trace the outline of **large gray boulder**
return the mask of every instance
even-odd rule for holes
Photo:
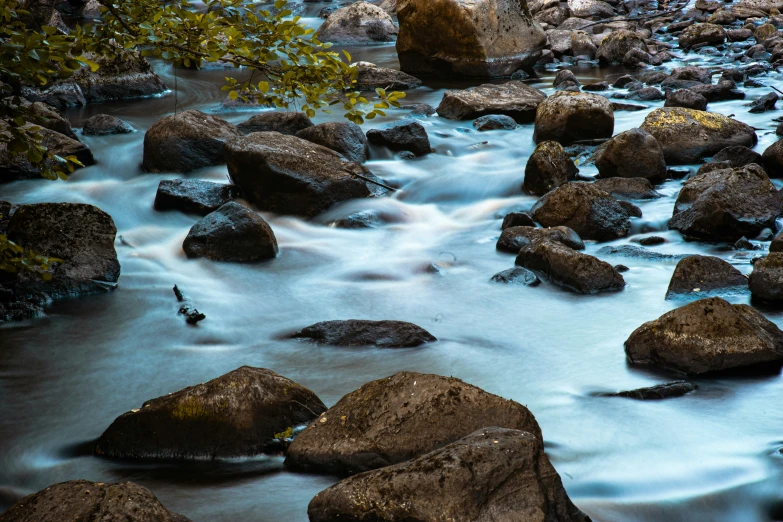
[[[534,133],[533,138],[536,143],[549,140],[556,141],[564,145],[570,144],[576,141],[611,137],[614,129],[614,113],[611,103],[607,98],[599,95],[587,93],[563,91],[558,91],[539,104],[536,112]]]
[[[663,152],[656,139],[644,129],[634,128],[616,135],[596,152],[595,163],[601,178],[621,177],[626,178],[646,178],[655,184],[666,180],[666,165]]]
[[[505,115],[513,118],[518,123],[529,123],[535,120],[536,111],[540,103],[546,99],[546,94],[520,81],[511,81],[501,84],[486,84],[463,90],[450,90],[446,91],[437,109],[438,116],[454,120],[467,120],[490,114]]]
[[[363,44],[377,42],[390,42],[395,40],[398,30],[391,16],[381,8],[365,1],[359,1],[344,7],[340,8],[330,14],[318,30],[317,35],[318,39],[324,42],[329,42],[341,44]]]

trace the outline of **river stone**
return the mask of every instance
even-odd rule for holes
[[[534,121],[537,107],[547,97],[543,92],[520,81],[513,80],[502,84],[486,84],[463,90],[447,90],[437,108],[438,116],[454,120],[469,120],[485,115],[493,114],[510,116],[518,123],[530,123]]]
[[[511,212],[504,216],[501,226],[501,230],[504,230],[508,228],[519,226],[535,227],[535,223],[534,221],[528,212],[521,211],[519,212]],[[0,214],[2,214],[2,208],[0,205]]]
[[[594,239],[600,241],[605,241],[627,236],[630,228],[629,213],[616,199],[593,184],[581,182],[570,182],[555,189],[538,200],[531,210],[534,219],[543,226],[550,227],[563,225],[571,228],[584,239]]]
[[[167,510],[149,490],[131,482],[110,484],[83,480],[73,480],[52,485],[41,491],[24,497],[0,515],[0,522],[93,522],[100,521],[147,522],[191,522],[188,518]]]
[[[362,44],[380,42],[391,42],[395,40],[398,30],[391,16],[381,8],[365,1],[360,1],[338,9],[329,15],[318,30],[316,36],[320,41],[341,44]]]
[[[751,307],[743,304],[733,305],[717,296],[693,302],[662,315],[659,319],[645,323],[633,332],[625,344],[626,355],[632,364],[650,364],[688,373],[700,374],[765,363],[778,363],[783,360],[783,334],[777,326]]]
[[[613,177],[611,178],[602,178],[595,181],[594,185],[619,200],[640,200],[655,199],[661,197],[647,178],[621,178]]]
[[[753,128],[743,123],[720,114],[678,107],[664,107],[652,111],[647,115],[641,128],[651,134],[659,143],[663,151],[667,165],[699,163],[704,157],[709,157],[729,146],[740,146],[752,147],[757,143],[757,137]]]
[[[534,272],[543,278],[558,286],[577,293],[586,294],[592,294],[608,291],[618,291],[623,289],[625,285],[622,275],[611,265],[590,255],[579,252],[568,247],[559,242],[543,239],[537,239],[522,247],[517,256],[515,263]]]
[[[310,522],[329,522],[337,520],[372,520],[378,522],[414,521],[423,522],[439,522],[445,520],[492,520],[498,522],[589,522],[589,518],[572,504],[557,473],[546,456],[543,443],[534,434],[506,428],[487,427],[470,434],[458,441],[409,461],[345,479],[316,495],[307,507]]]
[[[516,267],[498,273],[491,277],[491,281],[499,283],[508,284],[530,286],[538,286],[541,282],[534,272],[522,267]]]
[[[719,258],[711,256],[692,255],[686,257],[679,261],[675,269],[666,293],[666,299],[697,296],[704,297],[712,293],[747,291],[748,287],[748,279],[738,270],[727,262]]]
[[[533,226],[512,226],[504,229],[496,245],[497,250],[515,254],[524,246],[535,240],[542,239],[558,242],[572,249],[578,250],[582,250],[586,247],[578,234],[571,229],[565,226],[558,226],[550,228],[536,228]]]
[[[409,90],[422,86],[422,81],[415,77],[399,70],[383,67],[367,62],[359,62],[356,66],[358,72],[356,82],[352,88],[363,91],[373,91],[377,88],[382,88],[388,91],[400,91]]]
[[[65,203],[39,203],[19,206],[9,220],[7,235],[9,239],[36,253],[62,260],[54,265],[51,281],[44,281],[35,274],[27,272],[18,273],[13,285],[17,299],[24,299],[42,292],[55,299],[102,292],[113,290],[120,275],[120,267],[114,246],[116,227],[111,217],[98,208],[87,204]]]
[[[142,167],[148,172],[187,172],[208,166],[219,165],[225,162],[224,143],[240,134],[236,127],[223,119],[195,110],[187,110],[164,118],[155,123],[146,133],[144,139],[144,151]]]
[[[604,19],[614,16],[614,8],[608,3],[601,0],[568,0],[567,4],[570,12],[571,16],[588,19]]]
[[[279,435],[289,429],[309,422],[327,409],[312,391],[268,369],[244,366],[217,378],[146,402],[139,408],[119,416],[100,437],[95,448],[96,455],[115,458],[158,459],[231,458],[256,455],[277,447]]]
[[[183,249],[189,258],[206,258],[218,261],[248,262],[265,260],[275,258],[278,252],[278,245],[272,229],[264,219],[255,212],[238,203],[231,201],[206,216],[192,227],[183,243]]]
[[[86,57],[98,63],[99,67],[96,71],[92,71],[90,67],[85,66],[75,72],[71,80],[77,84],[84,96],[87,103],[99,103],[114,100],[123,100],[158,95],[164,93],[167,89],[165,85],[149,63],[139,52],[125,50],[111,53],[107,56],[99,56],[86,53]]]
[[[607,245],[599,249],[596,253],[602,256],[618,256],[635,259],[641,259],[649,261],[669,261],[678,260],[687,256],[683,254],[666,254],[650,250],[639,246],[631,245],[623,245],[615,246]]]
[[[778,140],[764,150],[761,161],[768,175],[773,178],[783,178],[783,140]]]
[[[783,301],[783,253],[776,251],[772,251],[769,255],[756,261],[753,265],[753,270],[749,277],[749,286],[752,296],[763,301],[778,303]]]
[[[595,162],[601,178],[619,177],[624,178],[645,178],[654,183],[660,183],[666,179],[666,164],[663,151],[654,137],[644,129],[634,128],[615,136],[597,151]]]
[[[101,136],[105,135],[124,134],[132,133],[134,129],[129,124],[118,118],[107,114],[99,114],[91,117],[85,121],[82,131],[83,135],[96,135]]]
[[[255,132],[277,132],[287,135],[294,135],[302,130],[314,125],[306,113],[300,112],[270,111],[254,115],[246,121],[238,125],[237,127],[241,133],[246,135]]]
[[[639,400],[658,400],[679,397],[696,390],[699,387],[689,381],[675,381],[628,391],[623,391],[615,393],[606,393],[600,395],[606,397],[621,397]]]
[[[736,83],[732,80],[721,80],[717,84],[705,85],[696,85],[689,88],[692,91],[703,96],[709,103],[714,102],[732,100],[740,100],[745,98],[745,93],[741,90],[737,88]]]
[[[478,131],[501,130],[511,130],[516,129],[517,125],[516,121],[509,116],[503,115],[486,115],[480,117],[473,121],[473,125]]]
[[[233,139],[226,144],[226,157],[230,179],[239,186],[245,198],[262,210],[282,214],[312,217],[339,203],[350,199],[368,197],[378,191],[356,175],[371,179],[376,179],[370,171],[358,163],[348,161],[335,151],[296,137],[273,132],[261,132]]]
[[[401,70],[416,75],[486,77],[500,77],[509,76],[522,67],[533,66],[546,42],[544,31],[533,19],[524,0],[399,0],[396,10],[400,28],[396,46]]]
[[[541,103],[536,111],[535,126],[533,138],[536,143],[552,140],[567,145],[579,140],[607,138],[612,136],[614,125],[614,114],[611,104],[604,96],[588,93],[577,93],[565,91],[558,91]]]
[[[633,31],[622,29],[609,33],[601,42],[596,55],[600,62],[605,64],[618,63],[622,63],[625,57],[628,52],[635,49],[647,53],[649,49],[643,38]]]
[[[320,344],[339,346],[372,346],[390,348],[414,347],[437,340],[434,336],[422,328],[414,324],[401,321],[386,320],[380,321],[358,320],[336,320],[317,323],[307,327],[292,336],[296,338],[309,339]]]
[[[534,20],[540,24],[546,24],[549,26],[558,26],[566,20],[569,16],[569,12],[567,7],[562,5],[557,5],[552,7],[542,10],[534,14]]]
[[[366,136],[360,127],[354,123],[348,122],[327,122],[307,127],[297,132],[296,137],[312,142],[338,152],[350,161],[362,163],[369,158],[369,146]]]
[[[714,72],[707,68],[694,66],[685,66],[672,69],[669,77],[675,80],[692,81],[708,85],[712,83],[712,77]]]
[[[234,185],[197,180],[183,179],[175,179],[173,180],[162,180],[159,185],[154,203],[154,208],[159,211],[170,210],[177,210],[188,213],[192,213],[204,216],[216,210],[225,204],[239,197],[240,193],[239,189]]]
[[[766,173],[770,175],[766,165],[763,164],[763,159],[762,155],[744,146],[731,146],[723,149],[711,158],[711,162],[728,162],[731,168],[743,167],[752,163],[760,165],[764,165]]]
[[[722,169],[695,175],[684,183],[676,201],[672,218],[669,223],[669,228],[680,231],[684,236],[707,240],[735,242],[742,237],[754,238],[766,228],[775,229],[775,221],[783,209],[780,196],[762,168],[755,164],[734,169]]]
[[[532,413],[522,405],[489,393],[455,378],[410,372],[401,372],[389,377],[370,382],[345,396],[295,438],[288,451],[286,465],[292,468],[334,473],[355,473],[379,468],[406,461],[447,445],[477,430],[491,425],[526,431],[541,441],[541,431]]]
[[[578,169],[563,147],[557,141],[545,141],[538,144],[526,163],[524,182],[522,188],[528,193],[541,196],[558,187],[574,179],[578,173]]]
[[[367,139],[370,143],[387,147],[394,151],[408,151],[412,153],[416,156],[422,156],[430,153],[432,150],[427,133],[423,125],[417,121],[413,120],[404,120],[387,125],[384,129],[372,129],[367,132]]]

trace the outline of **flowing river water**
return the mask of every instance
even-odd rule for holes
[[[143,173],[140,167],[144,130],[174,110],[175,97],[169,94],[160,98],[103,104],[67,111],[75,128],[92,114],[107,112],[130,122],[138,131],[128,135],[82,138],[93,149],[98,165],[75,172],[67,182],[22,181],[0,187],[0,198],[20,204],[52,200],[95,204],[113,217],[118,229],[117,251],[123,271],[117,292],[56,303],[43,318],[0,326],[0,513],[20,497],[64,480],[133,481],[150,488],[168,508],[199,522],[305,522],[309,499],[338,478],[284,471],[282,456],[181,464],[116,461],[90,456],[90,445],[117,416],[152,398],[213,378],[243,365],[269,368],[315,391],[328,406],[365,382],[406,370],[451,375],[529,407],[542,427],[548,453],[574,503],[598,522],[762,521],[783,519],[783,431],[780,405],[783,383],[780,375],[696,378],[699,390],[678,399],[648,402],[596,396],[596,392],[627,390],[675,379],[678,375],[629,367],[622,346],[633,329],[682,303],[663,300],[676,261],[603,258],[630,267],[623,292],[590,296],[575,295],[546,283],[534,288],[491,284],[490,276],[514,265],[514,256],[495,251],[502,216],[509,210],[530,208],[536,198],[520,193],[525,164],[534,147],[531,123],[512,131],[475,132],[470,123],[420,116],[437,153],[404,162],[376,149],[367,167],[402,190],[392,197],[349,202],[318,222],[265,214],[278,239],[280,256],[263,264],[237,264],[187,259],[180,246],[197,216],[152,210],[158,181],[182,176]],[[318,321],[349,318],[407,320],[430,330],[440,341],[417,349],[332,348],[284,339],[285,334]],[[704,243],[688,242],[665,228],[682,181],[670,180],[658,187],[661,199],[637,202],[645,216],[634,220],[631,237],[609,243],[615,246],[654,232],[668,240],[656,252],[715,254],[749,273],[749,256]],[[225,70],[178,72],[178,108],[214,111],[223,97],[220,88]],[[731,114],[759,129],[759,152],[775,141],[773,113],[749,115],[745,100],[709,104],[712,111]],[[386,223],[377,229],[344,230],[321,224],[361,209],[378,209]],[[192,328],[178,314],[172,285],[177,284],[208,318]],[[355,59],[397,67],[394,44],[350,49]],[[409,93],[404,102],[438,104],[446,85],[428,83]],[[628,70],[572,68],[582,82],[616,78]],[[640,125],[648,111],[616,112],[615,134]],[[192,172],[187,178],[226,181],[225,166]],[[554,72],[544,72],[531,84],[551,94]],[[388,120],[365,123],[364,129],[409,116],[409,111],[390,111]],[[173,70],[160,64],[157,69],[169,87],[174,87]],[[251,116],[251,112],[219,114],[235,124]],[[783,312],[764,308],[767,317],[783,327]],[[769,88],[746,89],[749,100],[769,92]],[[595,253],[603,244],[588,242],[587,253]],[[749,302],[749,296],[737,295],[731,302]],[[764,81],[780,82],[780,75],[772,73]],[[305,20],[314,27],[321,21],[313,15]],[[589,165],[581,173],[596,174]]]

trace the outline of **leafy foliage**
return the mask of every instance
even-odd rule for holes
[[[24,248],[10,240],[4,234],[0,234],[0,270],[5,272],[16,273],[22,271],[34,272],[38,273],[43,280],[47,280],[51,279],[51,274],[49,271],[51,267],[51,263],[61,261],[61,260],[44,256],[25,250]]]

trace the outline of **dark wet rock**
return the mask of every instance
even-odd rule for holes
[[[639,111],[648,109],[649,107],[644,105],[632,104],[616,102],[612,101],[611,104],[612,108],[615,112],[620,111]]]
[[[743,123],[719,114],[677,107],[666,107],[654,110],[647,115],[641,128],[653,135],[663,150],[666,163],[670,165],[695,163],[720,151],[726,147],[739,145],[753,148],[757,141],[757,137],[753,128]]]
[[[273,132],[263,132],[233,139],[226,144],[226,158],[230,179],[241,188],[243,196],[260,209],[282,214],[312,217],[336,204],[350,199],[368,197],[379,193],[378,187],[367,182],[363,178],[378,180],[370,171],[358,163],[347,161],[344,157],[330,149],[296,137]]]
[[[686,66],[673,69],[669,77],[676,80],[692,81],[704,84],[711,84],[712,82],[713,71],[706,68],[694,66]]]
[[[88,67],[84,67],[75,73],[72,79],[78,86],[83,94],[87,103],[96,103],[114,100],[121,100],[158,95],[166,91],[166,86],[154,71],[150,64],[138,52],[121,51],[107,56],[87,56],[99,64],[99,68],[94,72]]]
[[[419,326],[408,322],[388,320],[379,321],[359,320],[336,320],[317,323],[307,327],[292,336],[296,338],[308,339],[320,344],[339,346],[371,346],[387,348],[395,348],[414,347],[437,340],[434,336]]]
[[[661,60],[655,56],[649,53],[639,49],[630,49],[625,55],[622,60],[623,64],[630,67],[643,67],[646,65],[660,65]]]
[[[464,90],[447,90],[440,104],[437,108],[438,115],[445,118],[455,120],[467,120],[490,114],[504,115],[512,117],[518,123],[530,123],[534,121],[539,104],[546,99],[546,95],[541,91],[530,86],[520,81],[511,81],[501,84],[487,84]]]
[[[775,220],[781,213],[781,199],[777,191],[762,168],[754,163],[744,167],[714,171],[692,177],[685,182],[676,201],[672,218],[669,223],[669,228],[680,231],[685,236],[708,240],[733,242],[742,237],[755,237],[765,228],[775,229]]]
[[[188,518],[167,510],[149,490],[131,482],[111,484],[81,480],[73,480],[52,485],[37,493],[26,496],[13,505],[9,510],[0,515],[0,522],[88,522],[99,521],[148,522],[191,522]]]
[[[619,264],[613,266],[618,273],[624,273],[630,271],[630,268],[625,265]]]
[[[384,224],[382,217],[376,212],[371,210],[364,210],[352,213],[342,218],[330,222],[329,225],[337,228],[350,229],[361,229],[376,228]]]
[[[511,212],[504,217],[501,227],[502,230],[513,227],[521,226],[530,227],[535,227],[535,222],[528,212]]]
[[[764,248],[759,245],[756,245],[746,238],[743,237],[738,240],[732,245],[732,249],[738,251],[750,251],[761,250]]]
[[[44,90],[29,88],[23,89],[23,94],[25,98],[31,102],[40,102],[58,109],[63,109],[69,107],[75,107],[87,105],[87,101],[79,85],[72,81],[60,81],[49,86]]]
[[[277,132],[287,135],[294,135],[298,132],[314,125],[305,113],[300,112],[270,111],[254,115],[246,121],[238,125],[237,127],[241,133],[246,135],[255,132]]]
[[[637,389],[628,391],[601,394],[601,396],[610,397],[621,397],[639,400],[659,400],[680,397],[698,389],[696,385],[687,381],[673,381],[666,383]]]
[[[512,130],[516,128],[517,124],[515,120],[509,116],[503,115],[486,115],[480,117],[473,121],[473,125],[478,131],[501,130]]]
[[[546,227],[566,226],[574,230],[582,238],[603,241],[626,237],[630,228],[629,213],[616,199],[593,184],[580,182],[571,182],[561,186],[542,197],[531,209],[531,213],[537,222]]]
[[[327,522],[335,520],[371,520],[379,522],[407,521],[433,522],[444,520],[517,520],[527,522],[548,520],[562,522],[589,522],[589,518],[572,504],[557,473],[546,456],[543,445],[534,433],[487,426],[456,442],[410,461],[345,479],[316,495],[307,507],[310,522]]]
[[[172,180],[162,180],[159,185],[154,204],[154,208],[159,211],[170,210],[177,210],[188,213],[192,213],[204,216],[216,210],[225,204],[239,197],[240,193],[238,187],[229,184],[215,183],[201,180],[179,179]]]
[[[705,297],[711,293],[717,293],[747,291],[748,285],[748,279],[738,270],[730,264],[719,258],[711,256],[691,255],[680,260],[675,269],[666,294],[666,299],[671,299],[679,297],[691,297],[696,296]]]
[[[118,118],[107,114],[99,114],[91,117],[85,121],[82,131],[83,135],[107,135],[132,133],[134,129],[129,124]]]
[[[432,150],[427,133],[423,125],[416,121],[406,120],[391,124],[382,129],[372,129],[367,132],[367,138],[370,143],[387,147],[394,151],[408,151],[418,156],[429,154]]]
[[[655,87],[644,87],[628,93],[628,94],[623,96],[623,99],[642,101],[656,101],[665,99],[664,93]]]
[[[600,189],[608,193],[615,198],[619,200],[640,200],[655,199],[661,196],[654,188],[650,181],[644,178],[614,178],[603,178],[596,180],[595,185]]]
[[[619,246],[605,246],[599,249],[596,253],[602,256],[615,256],[652,261],[669,261],[681,259],[686,255],[676,255],[657,252],[633,245],[621,245]]]
[[[155,123],[145,134],[144,143],[143,169],[149,172],[187,172],[204,167],[225,163],[224,143],[240,134],[235,126],[220,118],[195,110],[188,110],[164,118]]]
[[[721,26],[709,23],[702,23],[687,26],[679,36],[679,46],[684,49],[689,49],[695,46],[704,45],[719,45],[725,42],[727,36],[725,30]]]
[[[438,4],[425,0],[403,0],[396,5],[400,29],[396,47],[402,70],[415,75],[432,75],[443,78],[451,75],[475,77],[504,77],[535,63],[546,43],[546,37],[540,25],[534,21],[525,1],[503,0],[481,0],[474,2],[463,0],[446,0]],[[498,24],[500,18],[504,23]]]
[[[362,163],[369,158],[369,146],[365,134],[359,126],[350,122],[327,122],[305,128],[295,133],[296,137],[312,142],[338,152],[350,161]]]
[[[574,179],[579,170],[561,145],[555,141],[545,141],[538,144],[526,163],[523,189],[531,194],[541,196],[553,189]]]
[[[266,260],[276,257],[278,250],[277,241],[271,228],[265,220],[255,212],[240,204],[232,201],[225,204],[196,223],[190,230],[183,243],[183,249],[189,258],[206,258],[218,261],[248,262]]]
[[[70,121],[56,108],[41,102],[31,103],[24,99],[20,99],[20,105],[28,110],[30,115],[29,121],[35,125],[40,126],[78,141],[78,138],[72,128]]]
[[[663,237],[659,236],[650,236],[639,239],[639,244],[643,246],[653,246],[660,245],[666,243],[666,241]]]
[[[645,178],[656,184],[666,179],[666,166],[663,151],[654,137],[644,129],[634,128],[616,135],[596,152],[595,164],[599,171],[599,176],[603,178],[619,177],[624,178]]]
[[[555,77],[553,81],[553,87],[557,88],[561,85],[566,82],[570,82],[576,85],[577,87],[581,85],[579,81],[572,71],[567,69],[563,69],[558,72]]]
[[[727,169],[732,168],[730,161],[711,161],[700,166],[696,174],[699,175],[718,170]]]
[[[753,265],[753,270],[749,277],[749,286],[752,296],[757,299],[768,302],[780,303],[783,299],[783,254],[779,251],[771,251],[769,255],[756,261]]]
[[[693,374],[699,374],[761,364],[780,363],[783,359],[783,334],[777,326],[751,307],[741,304],[733,305],[718,297],[713,297],[693,302],[662,315],[659,319],[645,323],[633,332],[624,345],[629,362],[637,364],[649,364]]]
[[[735,81],[729,80],[722,80],[716,84],[706,85],[697,85],[689,88],[694,92],[703,96],[709,103],[714,102],[730,100],[739,100],[745,98],[745,93],[736,87]]]
[[[649,49],[643,38],[633,31],[622,29],[611,33],[603,39],[597,52],[597,58],[603,63],[622,63],[627,53],[634,49],[640,50],[646,53]],[[616,83],[614,87],[619,87]]]
[[[546,280],[558,286],[577,293],[590,294],[608,291],[618,291],[623,289],[625,285],[623,277],[613,266],[590,255],[579,252],[558,242],[542,238],[531,241],[521,248],[517,256],[515,263],[534,272]]]
[[[773,110],[775,109],[775,105],[779,98],[778,94],[771,92],[759,98],[752,103],[749,112],[754,113],[760,113]]]
[[[711,159],[712,162],[728,162],[729,166],[733,168],[742,167],[754,163],[761,165],[763,165],[763,160],[761,155],[749,148],[744,146],[731,146],[723,149],[716,154]],[[769,171],[766,172],[769,176]]]
[[[608,90],[610,86],[607,82],[595,82],[597,83],[592,83],[584,85],[583,88],[584,91],[592,91],[599,92]]]
[[[516,267],[498,273],[491,277],[491,281],[499,283],[529,286],[536,286],[540,284],[540,280],[533,272],[522,267]]]
[[[7,235],[9,239],[36,253],[61,260],[53,265],[51,280],[43,281],[36,273],[20,272],[9,286],[13,289],[17,299],[24,300],[42,292],[52,299],[57,299],[104,292],[115,289],[120,273],[120,267],[114,246],[116,227],[111,217],[98,208],[87,204],[63,203],[41,203],[19,206],[9,220]]]
[[[640,208],[629,201],[624,199],[619,199],[618,202],[621,207],[625,210],[629,217],[635,217],[640,218],[644,216]]]
[[[98,439],[95,449],[97,455],[116,458],[157,459],[230,458],[255,455],[279,448],[279,434],[311,421],[327,408],[312,391],[268,369],[243,366],[213,380],[147,401],[138,409],[130,411],[118,417]]]
[[[687,80],[679,79],[672,77],[668,77],[662,82],[660,86],[663,90],[667,92],[675,90],[686,90],[695,87],[705,85],[700,82],[695,80]]]
[[[744,41],[748,40],[753,37],[753,32],[748,29],[727,29],[727,36],[728,40],[735,42]]]
[[[611,137],[614,127],[614,114],[610,102],[602,96],[588,93],[578,93],[559,91],[542,102],[538,107],[535,120],[534,141],[538,143],[545,141],[557,141],[565,145],[579,140]]]
[[[582,250],[586,247],[578,234],[568,227],[560,226],[549,228],[536,228],[533,226],[512,226],[504,229],[496,245],[497,250],[517,254],[521,248],[533,241],[543,239],[561,243],[570,248],[576,250]]]
[[[624,75],[615,80],[612,86],[615,88],[625,88],[631,83],[637,81],[633,76],[629,75]]]
[[[318,30],[316,35],[320,41],[342,44],[363,44],[377,42],[391,42],[395,40],[398,30],[391,16],[379,7],[364,1],[359,1],[348,6],[340,8],[329,15]]]
[[[769,252],[783,252],[783,231],[776,233],[769,246]]]
[[[62,157],[73,156],[85,166],[95,165],[95,159],[89,147],[77,140],[55,131],[34,125],[39,128],[38,133],[42,138],[41,144],[46,147],[51,154]],[[6,142],[0,141],[0,183],[26,179],[41,179],[41,167],[30,163],[25,154],[10,154]],[[0,120],[0,134],[6,134],[7,124]],[[49,165],[53,164],[55,160],[46,160]]]
[[[364,91],[373,91],[377,88],[382,88],[389,91],[402,91],[414,89],[422,85],[422,81],[415,77],[399,70],[384,67],[380,67],[367,62],[360,62],[357,66],[358,74],[353,88]]]
[[[778,140],[763,151],[762,158],[762,163],[768,175],[773,178],[783,178],[783,140]]]
[[[402,109],[411,111],[411,115],[431,116],[436,113],[436,109],[429,104],[421,103],[406,105],[399,107]]]

